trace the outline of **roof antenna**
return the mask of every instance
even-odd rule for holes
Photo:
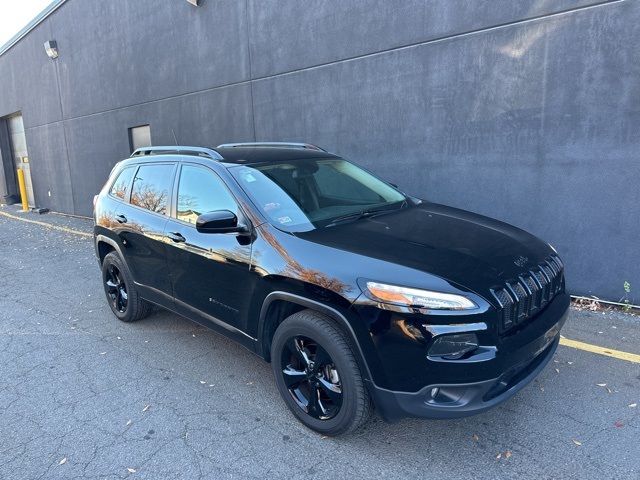
[[[173,128],[171,130],[176,146],[178,146],[179,145]]]

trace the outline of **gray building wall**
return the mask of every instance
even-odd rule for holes
[[[617,300],[623,295],[624,280],[640,292],[639,222],[640,188],[640,2],[634,0],[605,2],[590,0],[405,0],[329,0],[306,2],[295,0],[206,0],[196,9],[185,1],[69,0],[0,57],[0,116],[23,112],[37,205],[61,212],[90,215],[93,198],[116,161],[129,155],[128,127],[150,123],[153,144],[173,144],[172,128],[181,144],[213,146],[228,141],[283,140],[312,142],[359,162],[414,195],[492,216],[529,230],[555,245],[566,262],[570,291]],[[42,48],[46,40],[57,40],[60,57],[51,61]]]

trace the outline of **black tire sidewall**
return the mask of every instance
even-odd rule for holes
[[[286,404],[295,416],[304,424],[310,428],[323,434],[336,435],[348,430],[355,419],[357,410],[358,394],[356,378],[361,372],[353,370],[354,364],[350,357],[351,352],[343,350],[342,345],[335,343],[323,329],[312,323],[306,324],[296,318],[291,318],[282,323],[274,335],[271,356],[271,361],[277,387]],[[304,412],[293,400],[284,382],[281,366],[282,351],[287,340],[296,336],[302,336],[307,337],[316,342],[325,349],[333,361],[340,377],[343,395],[341,408],[336,416],[327,420],[316,419]]]
[[[132,309],[135,292],[132,290],[133,286],[123,261],[120,258],[117,253],[113,252],[106,255],[102,265],[102,276],[103,286],[108,303],[115,316],[119,319],[126,322],[131,321],[133,307]],[[106,283],[108,266],[114,265],[119,271],[126,288],[128,298],[127,301],[127,306],[124,312],[119,312],[114,306],[109,295]]]

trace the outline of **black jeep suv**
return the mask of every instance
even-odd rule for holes
[[[115,315],[122,321],[135,321],[147,315],[154,303],[229,336],[271,363],[279,391],[294,415],[308,427],[331,436],[351,431],[364,423],[374,406],[387,421],[406,416],[453,418],[483,411],[511,397],[538,374],[554,353],[568,309],[562,262],[552,246],[517,228],[476,214],[410,197],[362,168],[311,144],[254,143],[221,145],[214,149],[195,147],[152,147],[136,150],[131,157],[117,164],[95,202],[95,243],[107,299]]]

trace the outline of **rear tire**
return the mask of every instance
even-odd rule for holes
[[[274,334],[271,351],[271,361],[277,387],[290,410],[307,427],[325,435],[334,436],[353,432],[365,424],[371,414],[372,407],[370,398],[354,355],[345,336],[330,319],[312,310],[303,310],[292,315],[281,323]]]
[[[112,311],[119,320],[126,322],[136,321],[148,316],[153,305],[141,298],[129,273],[127,266],[116,252],[111,252],[105,256],[102,265],[102,273],[103,285],[107,299]]]

